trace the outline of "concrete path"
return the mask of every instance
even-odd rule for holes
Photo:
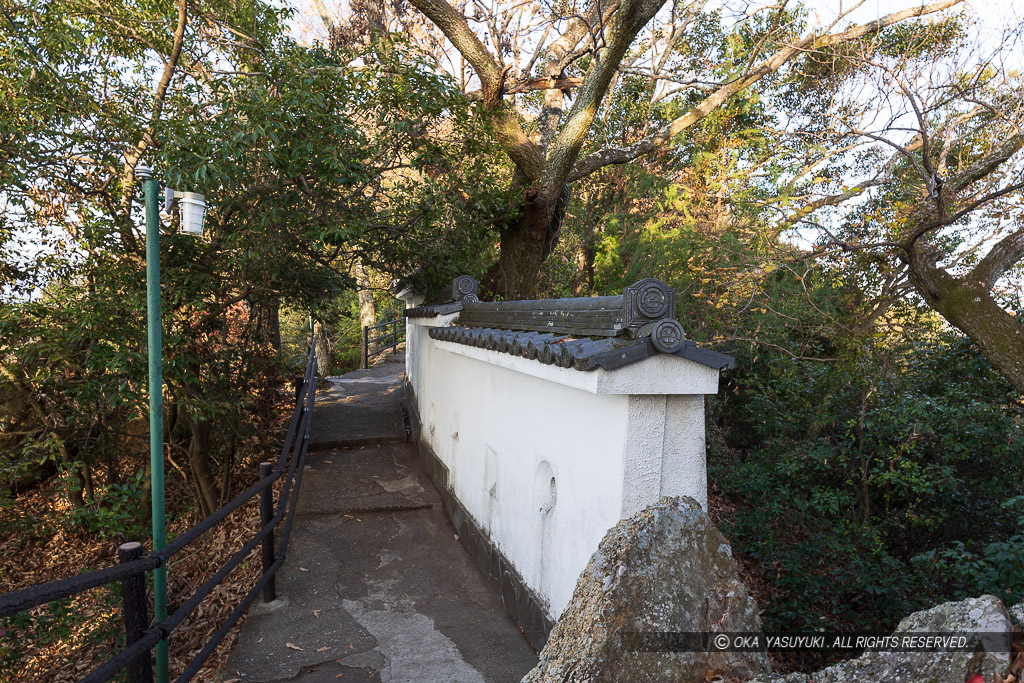
[[[499,596],[491,589],[457,539],[436,491],[419,464],[414,444],[408,443],[401,411],[403,363],[392,362],[330,380],[318,393],[311,443],[287,559],[276,579],[280,599],[269,605],[258,603],[251,609],[223,677],[256,682],[294,681],[303,683],[371,680],[398,683],[517,681],[536,664],[536,656],[506,613]]]

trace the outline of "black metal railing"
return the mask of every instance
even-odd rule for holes
[[[144,553],[141,543],[125,543],[118,547],[118,565],[0,595],[0,618],[117,581],[122,586],[122,610],[127,646],[81,679],[81,683],[101,683],[110,679],[122,670],[128,669],[130,683],[150,682],[154,679],[150,653],[159,641],[170,638],[174,631],[257,546],[262,546],[262,576],[176,680],[180,683],[191,680],[262,590],[265,602],[275,599],[275,575],[285,560],[309,439],[316,386],[314,375],[316,354],[315,337],[308,356],[304,378],[297,388],[298,400],[276,465],[269,462],[260,463],[260,479],[230,502],[157,552]],[[228,561],[162,623],[149,623],[145,573],[164,565],[176,554],[258,494],[260,498],[261,527]],[[285,479],[275,508],[273,486],[283,475]],[[274,531],[283,521],[283,526],[275,548]]]
[[[399,344],[405,341],[406,326],[404,317],[371,326],[363,326],[363,369],[368,369],[370,359],[390,350],[394,352]],[[383,330],[372,336],[370,331]],[[375,345],[376,349],[370,352],[371,344]],[[388,328],[392,331],[387,332]]]

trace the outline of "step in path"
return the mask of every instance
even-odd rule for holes
[[[457,539],[438,494],[420,464],[414,444],[408,442],[401,407],[404,363],[394,361],[331,379],[318,392],[310,447],[287,558],[277,576],[279,599],[266,605],[258,602],[251,609],[222,678],[263,683],[290,681],[309,683],[370,680],[397,683],[517,681],[537,663],[536,655],[507,615],[501,601]]]

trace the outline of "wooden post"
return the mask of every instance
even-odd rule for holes
[[[265,527],[271,520],[273,516],[273,485],[268,485],[261,491],[260,506],[261,528]],[[262,541],[262,571],[265,576],[274,562],[274,534],[272,530]],[[263,594],[264,602],[272,602],[276,597],[276,577],[271,576],[264,587]],[[272,466],[271,462],[261,462],[259,466],[260,480],[266,479],[271,474]]]
[[[375,328],[369,327],[364,328],[364,342],[363,346],[364,354],[364,363],[363,365],[364,369],[368,369],[370,353],[369,348],[371,341],[371,331]]]
[[[145,576],[143,571],[121,579],[122,595],[122,613],[126,638],[126,645],[130,646],[142,637],[148,625],[148,620]],[[128,665],[128,678],[131,683],[153,683],[153,669],[148,650]],[[143,557],[143,546],[137,542],[129,542],[118,546],[118,563],[124,563]]]

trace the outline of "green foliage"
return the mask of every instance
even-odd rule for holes
[[[212,0],[188,7],[205,21],[190,21],[179,67],[155,120],[149,122],[161,60],[171,51],[167,30],[177,22],[176,5],[168,2],[149,7],[114,2],[103,15],[66,2],[23,5],[14,12],[17,30],[0,33],[0,74],[6,76],[1,104],[0,191],[9,208],[0,225],[4,281],[0,305],[0,389],[12,398],[2,467],[13,479],[48,459],[61,462],[66,492],[80,506],[90,494],[113,502],[82,511],[82,528],[101,529],[117,514],[123,455],[144,450],[128,428],[147,416],[144,247],[140,198],[123,155],[151,138],[145,158],[162,184],[205,194],[209,206],[206,241],[175,233],[172,215],[161,239],[166,444],[173,471],[185,475],[204,512],[215,508],[236,463],[239,445],[259,436],[261,420],[270,420],[282,371],[291,372],[296,360],[277,357],[279,309],[325,312],[350,305],[351,264],[357,261],[385,276],[413,272],[425,283],[438,282],[466,268],[481,270],[489,252],[483,247],[504,202],[503,173],[482,130],[487,120],[471,110],[460,90],[399,40],[363,52],[300,47],[284,35],[288,13],[257,2],[225,3]],[[349,356],[358,353],[349,333],[335,352]],[[60,76],[55,78],[28,45]],[[30,395],[36,403],[13,406]]]
[[[108,540],[125,540],[143,538],[147,536],[149,519],[147,505],[149,498],[146,489],[146,473],[140,470],[123,483],[107,483],[97,487],[94,499],[84,507],[72,508],[62,520],[68,527],[80,529]]]
[[[802,198],[844,192],[852,169],[874,168],[888,156],[871,150],[822,160],[811,172],[796,173],[818,155],[814,136],[828,134],[823,93],[849,82],[865,49],[922,60],[941,55],[960,40],[962,25],[955,17],[916,35],[912,29],[889,31],[841,54],[818,53],[762,93],[734,99],[680,139],[672,151],[637,164],[605,169],[580,182],[563,225],[559,247],[547,264],[548,291],[558,295],[611,294],[643,277],[657,277],[677,288],[677,311],[688,337],[736,355],[737,369],[723,377],[722,397],[712,401],[708,480],[730,504],[721,522],[737,553],[755,561],[767,627],[777,630],[885,630],[911,611],[969,594],[995,593],[1010,603],[1021,599],[1018,520],[1001,503],[1024,493],[1024,417],[1019,396],[966,339],[951,332],[918,299],[897,300],[892,288],[900,276],[877,250],[840,251],[815,258],[804,248],[806,233],[794,234],[779,216],[798,211]],[[852,242],[893,239],[923,188],[905,172],[877,198],[860,202],[852,213],[867,227],[857,233],[852,219],[842,237]],[[645,116],[670,121],[700,100],[700,93],[670,99],[648,112],[638,83],[628,83],[621,102],[611,99],[601,129],[616,139],[648,133]],[[770,134],[778,111],[789,111],[806,144]],[[951,230],[941,248],[955,254],[970,234]],[[738,55],[757,42],[734,35],[727,46]],[[967,159],[991,146],[980,134]]]
[[[934,584],[942,587],[943,594],[959,599],[984,594],[996,595],[1007,605],[1014,604],[1024,596],[1024,573],[1022,567],[1021,550],[1024,546],[1024,496],[1017,496],[1001,503],[1001,509],[1016,515],[1016,524],[1005,525],[1002,533],[1010,535],[989,541],[983,537],[955,541],[947,547],[927,551],[912,558],[916,569],[923,572]]]
[[[750,357],[730,379],[730,390],[715,406],[716,419],[725,426],[724,439],[710,454],[710,475],[726,496],[742,505],[725,526],[739,551],[759,560],[777,591],[765,614],[769,628],[803,630],[827,624],[851,629],[885,628],[910,612],[938,600],[989,591],[1012,601],[1021,599],[1019,548],[1020,536],[1009,523],[1006,499],[1020,494],[1020,473],[1024,472],[1024,429],[1020,405],[1006,382],[960,337],[938,333],[930,338],[858,355],[846,363],[824,363],[761,352],[756,363]]]

